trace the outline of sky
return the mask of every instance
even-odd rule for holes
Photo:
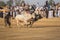
[[[40,6],[44,5],[46,0],[25,0],[27,3],[32,4],[36,4],[38,7],[37,3],[38,1]],[[56,4],[57,3],[59,2],[60,4],[60,0],[54,0]]]
[[[39,6],[40,6],[44,5],[46,0],[25,0],[25,2],[30,4],[34,4],[38,6],[37,3],[38,2],[39,2]],[[60,0],[54,0],[56,4],[57,3],[59,2],[60,4]],[[0,0],[0,1],[4,1],[5,2],[9,0]]]

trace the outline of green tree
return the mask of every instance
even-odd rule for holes
[[[25,3],[25,1],[23,0],[15,0],[16,5],[20,5],[21,3]]]
[[[56,4],[55,3],[54,0],[49,0],[49,4],[52,5]]]
[[[1,1],[0,2],[0,6],[6,6],[5,2]]]
[[[21,0],[15,0],[16,5],[20,5]]]
[[[7,1],[7,5],[12,6],[13,2],[14,1],[11,0]]]

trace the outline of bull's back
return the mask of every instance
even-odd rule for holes
[[[22,15],[18,15],[14,18],[17,20],[23,20],[24,19]]]

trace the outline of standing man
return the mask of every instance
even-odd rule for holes
[[[6,14],[4,20],[5,18],[5,26],[7,26],[8,25],[11,29],[11,24],[10,19],[11,15],[10,17],[10,12],[5,11],[7,12],[4,14]]]
[[[48,1],[46,1],[46,5],[43,7],[45,7],[46,17],[47,19],[48,17],[48,13],[50,9],[50,5],[49,5]]]

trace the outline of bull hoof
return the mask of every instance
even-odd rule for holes
[[[9,28],[12,28],[10,25]]]
[[[32,26],[33,25],[30,25],[30,29]]]

